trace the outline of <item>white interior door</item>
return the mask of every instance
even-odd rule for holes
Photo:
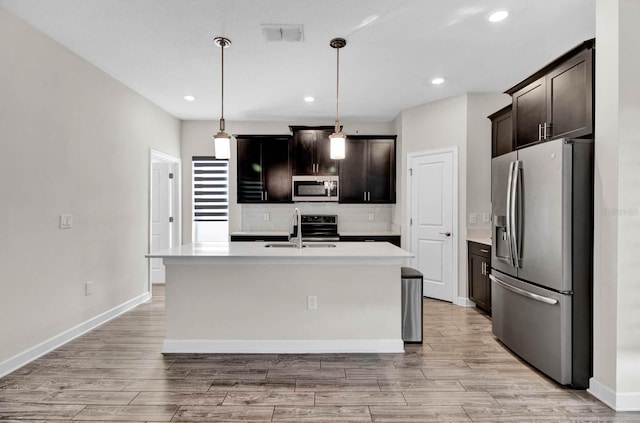
[[[171,216],[171,180],[169,176],[171,172],[171,163],[163,162],[152,163],[151,228],[151,252],[159,251],[170,248],[171,244],[172,227]],[[157,258],[151,258],[151,283],[165,283],[165,269],[161,259]]]
[[[423,273],[423,290],[424,296],[452,302],[454,298],[454,240],[457,238],[453,232],[454,218],[455,179],[454,170],[455,151],[414,154],[409,156],[409,175],[410,245],[411,251],[414,255],[413,266]]]

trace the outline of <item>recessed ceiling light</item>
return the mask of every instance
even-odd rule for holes
[[[502,21],[508,17],[509,15],[508,11],[504,10],[498,10],[500,11],[496,11],[489,16],[488,19],[491,22],[498,22]]]
[[[310,102],[314,102],[315,98],[311,96],[306,96],[305,98],[304,96],[304,101],[310,103]]]
[[[190,95],[188,95],[184,96],[184,98],[185,100],[190,102],[195,100],[195,97]]]
[[[437,77],[433,79],[432,79],[431,83],[435,85],[439,85],[443,83],[445,80],[445,79],[441,77]]]

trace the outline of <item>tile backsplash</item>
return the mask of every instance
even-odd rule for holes
[[[242,231],[287,231],[291,228],[293,211],[295,207],[299,208],[303,214],[338,214],[338,231],[387,231],[392,230],[392,205],[385,204],[357,205],[330,203],[303,203],[290,204],[242,204]],[[369,220],[370,216],[374,220]]]

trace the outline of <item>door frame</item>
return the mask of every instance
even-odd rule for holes
[[[411,195],[413,179],[410,174],[410,170],[413,159],[422,156],[427,156],[446,153],[452,153],[452,171],[453,175],[452,188],[452,239],[452,282],[453,286],[452,299],[452,303],[458,305],[466,305],[466,301],[462,303],[458,295],[459,291],[459,240],[460,240],[458,232],[460,228],[460,223],[458,207],[459,180],[458,173],[458,146],[452,146],[446,148],[407,153],[406,156],[406,177],[405,196],[406,200],[405,205],[405,226],[407,229],[408,248],[411,253],[415,254],[415,252],[411,251],[413,231],[411,223],[412,199]],[[414,266],[416,258],[411,258],[411,265]]]
[[[148,174],[149,178],[148,195],[148,254],[152,249],[152,216],[153,194],[153,162],[162,162],[174,165],[174,188],[171,200],[172,208],[172,213],[175,225],[172,233],[173,245],[180,245],[182,242],[182,209],[181,178],[182,166],[180,158],[149,148],[149,165]],[[149,295],[152,296],[152,281],[151,277],[152,271],[151,259],[148,259],[147,274],[147,283]]]

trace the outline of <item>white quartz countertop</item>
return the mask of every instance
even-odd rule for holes
[[[339,230],[339,234],[342,236],[400,236],[401,234],[397,232],[381,230],[370,230],[366,231],[362,230],[358,231],[351,230],[347,230],[343,231]]]
[[[156,252],[146,255],[150,258],[164,258],[165,264],[211,263],[248,263],[252,262],[267,263],[339,263],[402,264],[405,260],[414,257],[411,253],[389,243],[354,242],[304,243],[311,246],[300,249],[296,248],[265,247],[270,244],[287,244],[283,242],[199,242],[179,246],[171,249]],[[331,248],[317,246],[323,244],[331,244],[336,246]]]

